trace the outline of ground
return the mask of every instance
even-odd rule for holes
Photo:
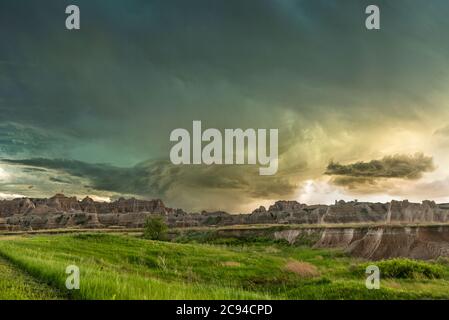
[[[215,239],[206,243],[197,237],[193,239],[183,238],[183,243],[143,240],[139,236],[99,233],[82,233],[78,234],[67,234],[2,237],[0,241],[0,299],[415,299],[449,299],[449,266],[447,261],[425,262],[423,267],[438,270],[430,276],[420,268],[407,273],[404,278],[395,268],[418,268],[405,260],[394,264],[386,262],[392,272],[390,278],[381,279],[381,290],[366,290],[364,267],[369,262],[349,257],[339,250],[315,249],[305,246],[292,246],[282,242],[276,242],[265,239],[251,239],[247,241],[227,239]],[[80,267],[80,290],[67,290],[64,286],[68,275],[64,272],[69,264]]]

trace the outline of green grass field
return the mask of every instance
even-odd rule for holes
[[[202,243],[179,243],[151,241],[132,236],[96,233],[86,234],[46,235],[4,237],[0,238],[0,299],[449,299],[449,266],[447,262],[423,263],[417,265],[406,260],[388,261],[382,262],[389,271],[389,278],[381,279],[381,290],[366,290],[363,268],[367,262],[348,257],[338,250],[322,250],[294,246],[267,241],[216,241],[212,244]],[[66,277],[65,270],[68,265],[77,265],[81,271],[80,290],[66,290],[65,285]]]
[[[42,282],[37,280],[16,268],[3,258],[0,258],[0,298],[9,300],[40,299],[60,299],[64,297],[58,291]]]

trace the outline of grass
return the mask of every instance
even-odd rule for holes
[[[15,267],[10,271],[20,275],[10,277],[18,288],[25,276],[32,279],[39,290],[31,290],[32,295],[23,297],[33,299],[39,298],[46,299],[55,297],[51,292],[61,292],[61,296],[73,299],[449,299],[449,265],[445,263],[435,263],[441,271],[438,278],[404,278],[394,277],[382,280],[380,290],[366,290],[365,285],[365,274],[356,271],[367,262],[349,257],[337,250],[312,249],[308,247],[297,247],[260,238],[248,242],[215,239],[214,244],[161,242],[141,239],[133,236],[98,233],[79,234],[23,236],[0,240],[0,255]],[[67,265],[78,265],[81,273],[80,290],[68,291],[65,287]],[[48,292],[41,288],[52,288]]]
[[[17,269],[4,259],[0,258],[0,300],[25,300],[32,299],[61,299],[63,297],[58,291],[43,283],[36,280],[25,273]]]

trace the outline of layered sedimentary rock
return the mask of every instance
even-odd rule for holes
[[[309,206],[300,204],[292,205],[290,201],[280,201],[265,211],[263,207],[254,211],[248,219],[262,223],[266,223],[280,221],[280,222],[306,224],[365,223],[440,223],[449,222],[449,204],[437,204],[432,201],[424,201],[421,203],[412,203],[406,200],[402,201],[393,201],[386,203],[373,203],[352,201],[352,202],[339,201],[332,205],[313,205]]]
[[[417,259],[435,259],[441,256],[449,257],[449,227],[443,226],[433,227],[384,227],[375,229],[371,229],[360,239],[353,241],[346,249],[351,255],[375,260],[396,257],[407,257]]]
[[[138,228],[143,226],[147,217],[151,215],[163,215],[170,227],[221,226],[244,224],[303,224],[318,225],[360,223],[364,224],[371,223],[385,224],[408,223],[420,224],[425,223],[442,223],[449,222],[449,205],[426,201],[419,203],[411,203],[407,201],[392,201],[388,203],[345,202],[339,201],[332,205],[308,205],[299,203],[295,201],[277,201],[267,209],[263,206],[248,214],[239,214],[235,215],[220,211],[212,212],[188,213],[180,209],[167,208],[161,200],[118,199],[112,202],[99,202],[87,197],[81,200],[58,194],[50,198],[44,199],[24,198],[0,201],[0,230],[12,230],[47,229],[73,227],[93,228],[120,227]]]
[[[350,255],[375,260],[399,257],[405,257],[417,259],[435,259],[442,256],[449,257],[449,226],[415,226],[411,227],[391,226],[383,226],[372,228],[339,228],[322,230],[320,240],[314,245],[317,247],[325,247],[344,248]]]
[[[112,202],[97,202],[92,199],[87,197],[80,201],[73,197],[67,197],[61,194],[58,194],[50,198],[41,199],[24,198],[0,201],[0,230],[30,230],[64,228],[76,227],[89,228],[100,228],[112,226],[133,227],[142,227],[147,216],[152,215],[159,215],[166,216],[176,211],[166,207],[161,200],[153,200],[149,201],[134,199],[122,199]]]

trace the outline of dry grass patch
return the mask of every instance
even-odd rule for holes
[[[314,277],[319,275],[319,272],[316,266],[307,262],[304,262],[295,260],[291,260],[286,263],[286,264],[283,269],[286,271],[294,273],[302,277]]]
[[[396,281],[392,280],[384,280],[384,285],[387,287],[395,289],[402,289],[402,285]]]
[[[227,261],[225,262],[221,265],[228,267],[239,267],[241,264],[239,262],[231,261]]]

